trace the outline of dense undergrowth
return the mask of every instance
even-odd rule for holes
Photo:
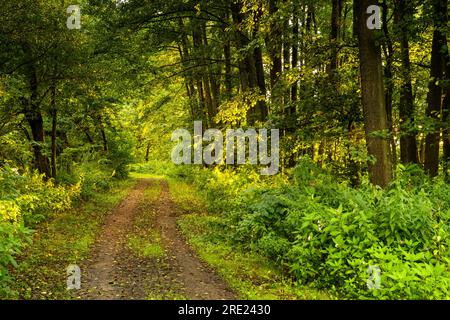
[[[60,174],[57,184],[53,179],[46,180],[37,172],[22,171],[6,165],[0,168],[0,297],[6,297],[15,295],[11,290],[12,279],[11,272],[19,267],[16,259],[32,242],[34,230],[44,222],[56,219],[62,214],[84,202],[90,200],[96,193],[110,190],[115,180],[126,177],[126,170],[120,167],[121,173],[117,174],[116,167],[108,163],[104,165],[97,163],[86,162],[75,167],[68,173]]]
[[[357,189],[349,187],[346,182],[339,182],[335,177],[319,168],[308,159],[304,159],[288,177],[264,178],[246,168],[239,171],[194,169],[179,167],[171,170],[169,174],[194,183],[209,205],[209,211],[221,217],[214,222],[228,235],[226,240],[238,247],[258,253],[281,265],[301,284],[323,289],[345,298],[368,299],[450,299],[450,186],[439,178],[431,180],[417,167],[399,167],[396,180],[385,190],[376,188],[365,182]]]

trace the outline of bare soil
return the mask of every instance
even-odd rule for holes
[[[91,257],[82,268],[82,290],[80,294],[80,299],[95,300],[187,299],[198,300],[224,300],[236,298],[234,294],[217,274],[202,261],[198,257],[182,236],[177,227],[177,216],[180,211],[172,200],[167,182],[158,180],[142,179],[124,201],[114,209],[108,217],[93,247]],[[139,256],[128,247],[127,240],[130,235],[138,235],[151,229],[159,231],[165,252],[164,256],[159,258]],[[144,199],[144,192],[150,185],[161,183],[161,193],[157,203],[147,203]]]

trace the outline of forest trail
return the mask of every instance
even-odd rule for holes
[[[167,299],[218,300],[233,299],[234,295],[224,282],[208,267],[199,259],[184,239],[177,227],[177,208],[172,200],[167,182],[163,180],[140,179],[137,185],[123,202],[116,207],[106,219],[105,223],[93,247],[91,257],[82,268],[82,287],[80,299],[103,300]],[[150,233],[152,229],[159,233],[164,253],[161,257],[151,257],[141,256],[132,251],[127,244],[129,238],[139,229]],[[155,203],[149,203],[144,196],[146,189],[160,186],[160,195]],[[153,216],[148,216],[149,211]]]

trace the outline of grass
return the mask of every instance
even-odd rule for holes
[[[265,258],[255,253],[242,251],[228,241],[224,225],[224,218],[200,213],[205,207],[200,198],[195,192],[193,187],[182,182],[171,180],[169,184],[174,201],[183,208],[191,208],[192,213],[181,216],[177,223],[190,244],[204,261],[216,269],[218,273],[238,295],[238,299],[263,300],[329,300],[335,298],[326,292],[303,286],[298,285],[277,266]],[[199,203],[199,207],[193,208]]]
[[[13,289],[16,295],[5,298],[15,299],[36,299],[41,300],[52,299],[74,299],[73,294],[66,290],[66,268],[71,264],[81,265],[84,260],[89,256],[90,248],[93,243],[106,215],[127,195],[135,184],[135,180],[130,179],[123,181],[115,181],[109,191],[93,193],[89,201],[80,204],[76,207],[60,214],[55,218],[41,224],[35,232],[32,245],[27,248],[19,259],[19,267],[11,272],[14,278]]]
[[[150,293],[147,298],[147,300],[157,300],[161,301],[174,300],[188,300],[185,296],[179,293],[172,290],[168,290],[170,291],[167,291],[163,294]]]
[[[159,233],[154,230],[150,230],[145,236],[141,236],[133,235],[128,238],[128,246],[131,250],[137,254],[142,257],[151,258],[160,258],[164,256],[165,252],[160,243],[161,239]]]
[[[220,275],[239,295],[239,299],[262,300],[328,300],[334,298],[325,292],[302,286],[297,285],[293,280],[283,274],[282,270],[263,257],[254,253],[247,252],[243,252],[229,243],[220,236],[220,218],[203,215],[185,215],[179,221],[179,226],[201,258],[216,269]]]
[[[169,186],[171,195],[173,201],[181,211],[185,214],[194,214],[192,213],[201,214],[207,211],[206,205],[199,195],[195,193],[193,188],[190,184],[180,181],[173,179],[168,179]]]
[[[140,213],[135,220],[133,234],[128,237],[128,247],[136,254],[141,257],[160,259],[164,256],[165,252],[161,242],[161,236],[158,230],[155,229],[156,213],[154,207],[147,204],[153,204],[157,202],[161,193],[161,187],[160,180],[158,177],[139,174],[132,177],[141,179],[144,178],[156,180],[144,191],[144,200],[140,205]]]
[[[132,172],[128,175],[133,179],[152,179],[159,180],[164,179],[164,176],[153,174],[141,173],[133,172]]]

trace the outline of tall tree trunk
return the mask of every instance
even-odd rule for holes
[[[248,68],[248,66],[250,63],[248,59],[248,54],[245,54],[245,57],[241,58],[238,63],[239,75],[241,86],[241,92],[247,92],[250,88],[252,86]],[[241,12],[242,4],[239,0],[231,4],[231,12],[233,21],[238,27],[242,25],[243,19]],[[238,50],[242,50],[244,48],[249,44],[249,40],[241,30],[237,30],[235,34],[235,38],[236,46]]]
[[[291,14],[285,18],[283,34],[283,72],[287,77],[287,73],[291,67],[291,59],[292,37],[292,31],[290,26],[290,22]],[[285,110],[286,115],[290,115],[290,110],[288,106],[290,101],[291,96],[290,89],[287,89],[284,95],[284,103],[283,103]]]
[[[149,158],[150,152],[151,144],[152,143],[148,142],[146,148],[145,161],[148,162],[149,162]]]
[[[220,87],[217,82],[215,74],[211,63],[207,63],[206,58],[206,52],[209,52],[208,47],[208,42],[206,29],[206,25],[202,23],[202,38],[203,42],[202,47],[203,48],[202,53],[202,60],[205,62],[203,63],[208,65],[207,68],[208,73],[207,74],[211,90],[211,112],[210,110],[211,125],[214,125],[214,118],[217,114],[220,102]]]
[[[269,13],[273,20],[271,22],[270,27],[270,31],[267,37],[266,42],[266,47],[268,48],[269,54],[272,64],[270,72],[270,88],[272,96],[272,100],[275,104],[280,102],[278,93],[275,92],[276,86],[282,72],[282,58],[281,60],[282,45],[280,39],[282,35],[281,29],[278,20],[274,18],[278,13],[279,9],[277,0],[269,0]]]
[[[56,179],[57,175],[57,163],[56,165],[57,159],[57,118],[56,97],[56,89],[54,85],[51,90],[52,90],[51,105],[52,126],[51,139],[51,175],[53,179]]]
[[[190,101],[191,115],[193,120],[198,120],[201,116],[202,111],[201,104],[197,98],[195,86],[194,81],[194,77],[193,73],[190,68],[190,61],[189,43],[187,35],[185,31],[185,27],[182,19],[180,17],[179,21],[179,25],[181,34],[181,41],[179,50],[182,63],[185,69],[189,69],[186,74],[186,87]]]
[[[414,125],[414,99],[413,94],[411,72],[412,74],[411,66],[409,44],[409,35],[408,26],[412,21],[413,15],[410,6],[404,0],[396,0],[395,17],[396,32],[400,38],[401,79],[402,80],[402,84],[400,88],[400,104],[399,109],[401,126],[400,141],[401,163],[406,164],[415,164],[419,163],[416,136],[412,127],[410,126]]]
[[[102,118],[103,117],[99,116],[99,126],[102,139],[103,146],[103,150],[105,153],[108,152],[108,143],[106,134],[105,129]]]
[[[330,38],[331,50],[331,55],[329,65],[326,67],[328,68],[327,72],[330,78],[332,78],[334,73],[338,67],[338,43],[340,32],[341,27],[342,11],[342,0],[332,0],[332,5],[331,28]]]
[[[229,40],[227,40],[224,46],[225,69],[225,90],[226,96],[228,99],[232,97],[233,92],[232,76],[231,55],[231,45]]]
[[[26,112],[25,117],[30,127],[32,134],[33,144],[34,162],[34,166],[40,173],[45,175],[45,177],[49,178],[51,177],[50,166],[48,159],[42,152],[42,146],[45,141],[44,131],[43,120],[40,110],[30,110]]]
[[[244,58],[239,63],[239,69],[241,81],[241,86],[243,93],[252,90],[259,91],[260,94],[265,97],[266,93],[262,55],[262,49],[258,47],[252,50],[247,49],[250,43],[249,37],[241,30],[237,30],[236,35],[236,44],[238,50],[246,49],[248,51],[244,53]],[[257,120],[264,121],[266,120],[268,114],[267,105],[264,99],[257,102],[255,108],[250,109],[248,116],[248,120],[251,125],[255,123]],[[243,6],[242,0],[238,0],[231,5],[231,10],[233,21],[236,25],[241,26],[244,19],[241,11]],[[259,29],[260,20],[262,15],[262,8],[260,4],[254,13],[253,11],[254,19],[253,37],[255,37]]]
[[[201,116],[201,120],[204,120],[206,112],[205,109],[206,109],[206,105],[204,92],[203,87],[203,83],[201,79],[199,79],[195,82],[197,82],[197,89],[199,105],[199,115]]]
[[[29,69],[29,82],[31,94],[29,101],[26,102],[24,110],[25,118],[31,128],[32,145],[34,156],[34,167],[47,178],[51,178],[50,164],[48,158],[43,153],[43,145],[45,142],[45,138],[43,118],[37,101],[38,95],[38,82],[35,68],[31,63]],[[27,50],[28,46],[26,46]]]
[[[383,9],[382,22],[382,26],[385,40],[383,46],[386,59],[386,64],[384,69],[384,73],[386,82],[385,95],[385,99],[387,118],[389,128],[390,136],[389,142],[390,141],[392,161],[393,166],[395,167],[397,162],[397,148],[395,138],[395,134],[393,124],[393,104],[394,86],[393,71],[394,49],[392,40],[390,36],[388,25],[388,17],[389,9],[386,0],[383,0],[382,5]]]
[[[205,102],[206,110],[207,127],[211,128],[213,124],[212,122],[215,114],[214,109],[214,104],[212,96],[209,76],[207,68],[205,67],[206,63],[203,50],[205,49],[202,34],[202,26],[194,26],[193,37],[193,43],[196,50],[196,54],[199,58],[200,63],[199,72],[200,73],[199,78],[202,83],[203,95],[203,101]]]
[[[442,112],[443,116],[442,117],[444,125],[443,132],[443,168],[445,180],[450,183],[450,52],[448,48],[448,42],[446,38],[445,52],[444,50],[445,80],[446,78],[445,95],[443,101]]]
[[[443,131],[443,140],[444,161],[443,163],[444,175],[447,182],[450,182],[450,85],[447,86],[443,105],[443,118],[446,125]],[[446,70],[447,68],[447,74],[446,78],[450,80],[450,62],[448,60]]]
[[[261,45],[257,45],[255,48],[253,53],[254,57],[255,69],[256,83],[260,93],[264,98],[263,100],[258,101],[257,106],[256,104],[259,121],[264,122],[267,120],[268,112],[268,108],[265,99],[267,91],[265,81],[265,77],[263,61],[263,57]],[[257,38],[260,27],[261,17],[262,19],[263,11],[262,4],[259,4],[257,8],[254,13],[254,19],[253,38]]]
[[[358,37],[361,75],[362,103],[363,107],[366,138],[368,153],[375,160],[368,163],[370,179],[373,184],[383,187],[386,187],[392,179],[392,166],[388,139],[381,137],[374,136],[374,134],[382,132],[388,132],[389,128],[387,120],[384,92],[383,75],[381,53],[381,48],[376,38],[375,31],[367,28],[366,20],[369,18],[366,11],[369,6],[378,4],[377,0],[354,0],[355,28]]]
[[[292,53],[292,67],[294,70],[298,70],[299,52],[299,33],[300,31],[299,18],[298,14],[299,6],[298,0],[293,0],[293,22]],[[298,79],[292,84],[291,93],[291,101],[293,102],[290,109],[290,114],[295,116],[296,112],[296,106],[295,102],[297,101],[298,91]]]
[[[443,79],[444,57],[442,51],[446,42],[446,37],[442,30],[447,20],[447,0],[433,0],[434,20],[435,23],[433,37],[431,59],[431,68],[428,98],[428,105],[426,115],[437,123],[440,119],[442,103],[442,87],[438,82]],[[425,141],[425,169],[430,176],[433,177],[437,176],[439,172],[440,129],[436,123],[433,127],[434,131],[427,134]]]

